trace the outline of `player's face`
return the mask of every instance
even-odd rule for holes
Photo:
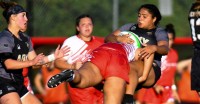
[[[152,14],[150,14],[148,10],[146,8],[142,8],[142,10],[141,8],[138,14],[138,19],[137,20],[139,29],[140,28],[147,29],[151,29],[155,28],[154,21],[155,23],[156,18],[154,18],[153,19]]]
[[[27,24],[28,20],[26,14],[26,12],[22,12],[15,15],[15,20],[17,27],[18,25],[19,30],[24,31],[22,32],[26,31],[27,27]]]
[[[91,19],[87,17],[80,19],[79,26],[77,26],[77,30],[79,31],[79,35],[83,35],[81,36],[87,37],[91,36],[93,29],[93,24]]]

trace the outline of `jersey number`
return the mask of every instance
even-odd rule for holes
[[[190,18],[190,23],[192,35],[193,42],[194,41],[200,40],[200,33],[197,33],[197,31],[195,31],[195,27],[200,26],[200,18],[199,18],[195,21],[196,20],[192,18],[191,20]]]

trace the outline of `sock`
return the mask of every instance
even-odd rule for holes
[[[134,100],[133,95],[129,94],[125,94],[123,98],[122,104],[134,104]]]

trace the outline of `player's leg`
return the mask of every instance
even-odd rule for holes
[[[104,103],[107,104],[121,104],[123,96],[125,92],[126,82],[124,79],[117,77],[109,77],[107,78],[106,79],[104,85]]]
[[[130,62],[130,65],[129,63],[131,70],[129,74],[130,82],[128,86],[128,88],[126,92],[126,93],[133,94],[134,94],[134,92],[136,88],[136,85],[138,88],[138,83],[140,87],[152,87],[159,78],[161,73],[160,74],[160,69],[154,62],[153,64],[149,74],[146,80],[147,81],[145,81],[141,83],[140,83],[137,81],[140,76],[142,75],[144,67],[144,65],[143,61],[132,61],[134,62]]]
[[[127,84],[126,91],[126,92],[123,99],[123,104],[124,104],[128,103],[133,104],[134,101],[133,96],[135,92],[136,89],[139,88],[143,87],[152,86],[155,82],[155,74],[153,69],[152,67],[146,81],[141,83],[138,82],[139,77],[142,76],[143,71],[144,67],[144,62],[142,61],[137,60],[139,61],[133,61],[129,63],[130,68],[129,79],[129,84]]]
[[[28,92],[23,96],[21,98],[22,104],[42,104],[39,99],[30,92]]]
[[[82,88],[90,87],[96,85],[102,81],[102,77],[99,69],[97,66],[90,62],[85,62],[87,63],[84,63],[82,67],[80,69],[76,70],[65,70],[60,73],[56,75],[55,75],[49,79],[48,83],[48,87],[52,88],[57,86],[61,83],[65,81],[68,82],[70,82],[71,86],[75,87]]]
[[[74,70],[74,74],[75,74],[74,80],[70,82],[70,84],[76,87],[83,88],[85,88],[97,85],[98,84],[102,81],[102,76],[100,71],[98,67],[94,64],[90,62],[86,62],[86,64],[85,62],[81,68],[78,69],[80,70]]]
[[[138,80],[141,75],[142,77],[143,67],[144,67],[143,64],[144,64],[143,61],[133,61],[129,63],[130,68],[129,77],[129,84],[127,84],[126,93],[126,94],[130,94],[133,95],[136,88],[138,84]]]
[[[16,92],[12,92],[8,93],[0,97],[0,104],[22,104],[22,103],[19,96]]]
[[[20,99],[20,95],[16,92],[18,91],[17,86],[21,86],[19,84],[14,82],[14,81],[7,79],[6,79],[2,77],[0,77],[0,104],[22,104],[21,100]]]

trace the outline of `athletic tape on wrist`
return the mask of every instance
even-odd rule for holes
[[[49,61],[50,62],[55,60],[55,58],[54,54],[50,54],[52,55],[48,55],[47,57]]]

